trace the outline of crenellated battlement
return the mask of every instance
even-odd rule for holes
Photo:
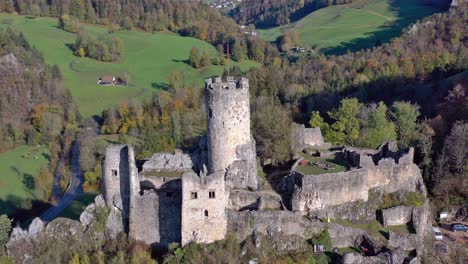
[[[205,80],[205,85],[206,83],[207,90],[214,92],[225,91],[231,91],[248,90],[249,88],[249,84],[248,79],[247,79],[243,77],[239,78],[235,78],[231,76],[227,76],[225,81],[222,80],[222,77],[216,77],[210,78]]]

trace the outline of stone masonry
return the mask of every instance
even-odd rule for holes
[[[304,175],[293,170],[279,185],[280,194],[266,190],[260,190],[257,177],[257,166],[255,144],[250,129],[249,83],[246,78],[235,80],[229,76],[226,81],[216,78],[206,80],[206,94],[207,136],[199,142],[199,147],[188,155],[177,149],[174,153],[156,153],[137,170],[132,145],[110,145],[107,149],[103,169],[104,188],[103,192],[106,205],[114,209],[117,215],[121,215],[123,227],[131,239],[141,241],[156,248],[164,248],[175,242],[184,246],[191,242],[208,243],[224,239],[228,232],[234,232],[241,241],[252,235],[255,239],[265,236],[280,253],[296,248],[308,248],[304,240],[320,232],[326,226],[314,219],[333,216],[333,210],[341,210],[345,204],[370,201],[370,189],[381,188],[385,193],[399,190],[425,192],[419,170],[413,162],[413,149],[397,151],[393,144],[387,143],[377,150],[366,150],[343,147],[334,152],[348,160],[351,169],[344,172],[315,175]],[[332,224],[329,231],[334,245],[342,247],[352,246],[356,239],[364,235],[361,231]],[[316,146],[326,147],[319,129],[307,129],[300,125],[295,139],[301,147]],[[426,210],[412,209],[410,217],[417,230],[425,229]],[[407,222],[407,211],[393,221],[390,216],[385,219],[393,223]],[[375,212],[360,211],[359,215],[371,215],[375,218]]]
[[[121,212],[125,228],[129,233],[130,238],[144,242],[155,247],[167,247],[169,243],[176,242],[184,245],[190,242],[208,243],[225,238],[227,230],[227,211],[230,189],[245,190],[256,190],[258,186],[255,144],[250,131],[249,80],[242,78],[235,80],[229,76],[225,83],[220,78],[206,79],[206,105],[208,129],[205,146],[206,150],[200,149],[198,153],[206,152],[206,160],[202,155],[195,158],[178,150],[173,153],[156,153],[143,164],[140,173],[136,168],[133,148],[129,145],[108,145],[103,168],[105,201],[107,205]],[[259,198],[260,204],[256,206],[280,207],[281,203],[276,200]],[[251,200],[247,199],[236,203],[236,206],[243,206],[242,201]],[[194,169],[201,170],[200,175],[195,173]]]
[[[418,167],[413,162],[414,149],[398,151],[392,143],[385,143],[377,150],[362,150],[351,148],[344,148],[341,154],[347,159],[351,166],[350,170],[345,172],[318,174],[320,175],[304,175],[296,171],[292,171],[289,177],[284,179],[282,185],[284,192],[291,194],[291,203],[290,207],[295,211],[299,211],[305,214],[312,214],[316,216],[322,211],[333,206],[348,203],[361,201],[366,203],[368,200],[369,190],[379,188],[388,193],[404,190],[425,193],[423,181]]]
[[[231,77],[227,77],[227,81],[223,82],[220,77],[209,79],[206,80],[206,87],[205,91],[208,133],[207,134],[207,161],[208,171],[210,174],[220,170],[230,170],[229,182],[233,188],[244,188],[246,187],[257,188],[256,173],[257,175],[256,161],[255,144],[250,131],[250,109],[249,86],[248,79],[242,78],[235,80]]]

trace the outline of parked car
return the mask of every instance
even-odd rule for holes
[[[459,231],[463,231],[467,232],[468,230],[468,226],[465,225],[460,223],[454,223],[452,224],[451,225],[451,230],[454,232]]]
[[[437,240],[443,240],[443,235],[440,230],[440,229],[436,227],[432,227],[434,234],[434,239]]]

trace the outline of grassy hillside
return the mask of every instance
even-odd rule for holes
[[[49,159],[48,151],[46,147],[40,147],[22,146],[13,150],[0,154],[0,169],[1,173],[0,178],[0,214],[7,213],[11,213],[15,208],[30,209],[31,204],[30,202],[35,199],[35,192],[34,188],[28,189],[27,185],[31,186],[31,182],[33,182],[41,167],[48,167]]]
[[[211,66],[203,70],[195,70],[186,63],[191,48],[196,45],[200,50],[207,49],[210,53],[215,54],[215,48],[209,44],[198,39],[183,37],[170,33],[160,33],[152,34],[135,31],[121,31],[113,34],[122,39],[124,46],[124,55],[119,63],[106,63],[86,58],[76,58],[69,46],[75,42],[76,35],[69,33],[57,28],[57,19],[47,18],[30,18],[19,16],[0,14],[0,21],[13,20],[12,27],[23,32],[30,43],[35,46],[43,53],[47,63],[59,65],[64,77],[64,84],[71,92],[81,112],[85,117],[100,113],[104,109],[117,104],[124,99],[149,97],[154,90],[167,87],[167,78],[172,72],[177,71],[184,73],[188,82],[196,82],[202,84],[204,78],[222,73],[224,67],[216,66]],[[96,84],[99,76],[105,74],[119,75],[126,72],[130,77],[131,87],[118,87],[100,86]],[[88,31],[96,33],[103,33],[108,31],[105,27],[85,25]],[[247,61],[239,65],[242,69],[258,66],[257,63]],[[0,23],[0,27],[8,27],[5,23]]]
[[[312,13],[295,23],[279,27],[272,28],[265,30],[259,30],[261,37],[270,41],[274,41],[278,37],[282,35],[288,30],[292,28],[296,29],[300,34],[302,44],[308,47],[315,47],[328,54],[337,54],[345,52],[348,50],[352,51],[364,48],[369,48],[375,45],[377,41],[385,42],[401,34],[401,30],[417,20],[436,12],[441,11],[434,7],[423,5],[421,0],[362,0],[345,5],[332,6],[318,10]]]

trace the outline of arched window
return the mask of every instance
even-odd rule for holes
[[[207,210],[205,210],[204,213],[205,217],[209,217],[207,216],[209,215]]]

